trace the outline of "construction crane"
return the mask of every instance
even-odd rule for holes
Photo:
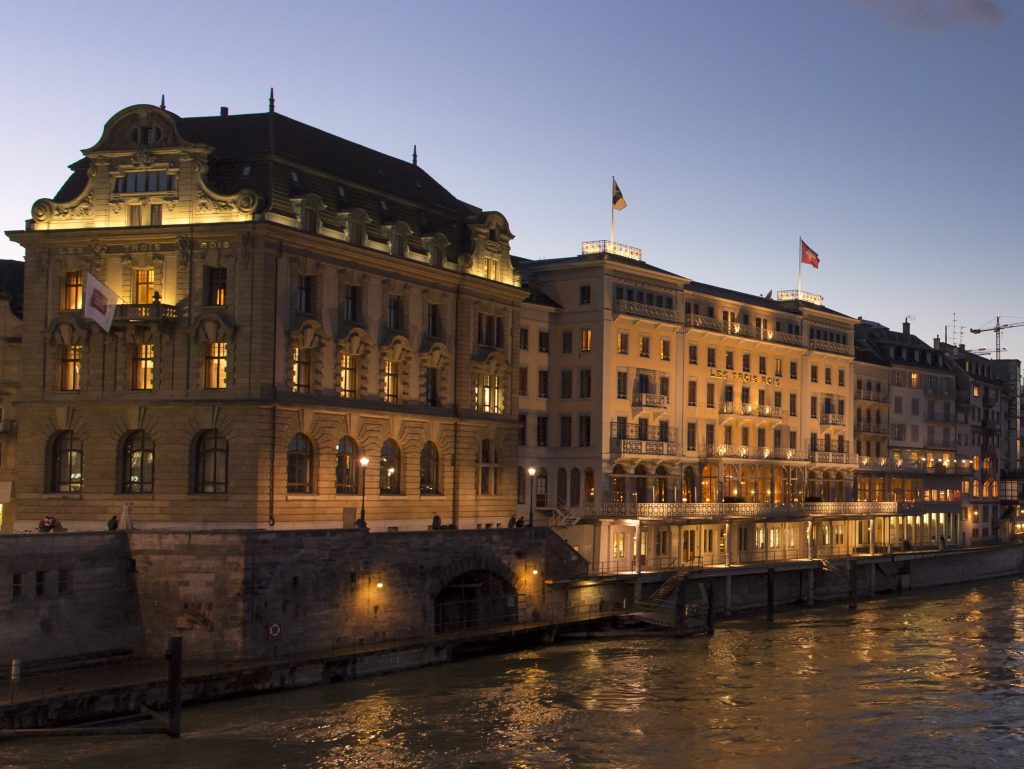
[[[1003,329],[1024,326],[1024,321],[1002,324],[1000,316],[996,316],[995,325],[987,328],[971,328],[970,331],[973,334],[978,334],[990,331],[995,331],[996,336],[995,351],[995,359],[1000,359],[1002,350],[1001,343],[1001,333]]]

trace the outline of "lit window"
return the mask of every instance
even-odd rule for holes
[[[628,354],[629,348],[629,337],[627,332],[619,332],[617,336],[617,351],[621,354]]]
[[[129,173],[115,179],[114,192],[119,194],[130,193],[159,192],[172,191],[176,189],[176,177],[163,171],[152,171],[148,172],[137,172]]]
[[[357,397],[358,390],[357,369],[357,361],[356,356],[342,353],[339,357],[339,395],[343,398],[353,398]]]
[[[61,299],[61,310],[81,310],[83,306],[83,276],[81,271],[73,271],[65,274],[64,279],[64,284]]]
[[[592,333],[591,329],[581,329],[580,348],[581,352],[590,352],[592,344]]]
[[[48,491],[59,493],[77,493],[82,491],[83,485],[83,453],[81,441],[75,437],[71,431],[63,431],[56,435],[51,445],[50,458],[50,479]]]
[[[60,368],[60,389],[67,392],[80,391],[80,373],[82,357],[82,346],[77,344],[63,345]]]
[[[153,390],[154,378],[154,344],[136,344],[133,348],[132,373],[132,390]]]
[[[227,269],[220,267],[208,267],[206,270],[206,304],[212,306],[226,306],[227,275]]]
[[[128,435],[123,444],[122,456],[121,493],[153,493],[153,481],[155,452],[152,440],[142,431],[134,431]]]
[[[475,402],[478,411],[499,414],[504,412],[504,390],[501,377],[496,374],[480,373],[477,377],[475,391]]]
[[[401,494],[401,455],[397,443],[391,439],[384,441],[381,451],[379,488],[381,494]]]
[[[354,438],[345,435],[339,442],[337,449],[336,484],[336,492],[340,494],[359,494],[360,484],[358,460],[359,456],[359,450]]]
[[[390,403],[397,403],[399,398],[399,377],[398,362],[386,359],[383,361],[382,380],[382,391],[383,401]]]
[[[292,392],[301,393],[310,393],[311,387],[312,349],[304,347],[294,346],[292,356]]]
[[[209,389],[226,389],[227,362],[228,348],[227,342],[211,342],[207,346],[204,364],[204,388]]]

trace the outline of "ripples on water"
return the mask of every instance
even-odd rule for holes
[[[147,737],[36,740],[0,743],[0,769],[47,767],[262,768],[373,769],[539,768],[650,769],[685,767],[814,767],[1018,767],[1024,761],[1024,580],[1009,580],[868,602],[857,613],[838,606],[780,613],[772,626],[755,617],[723,622],[714,637],[681,639],[663,635],[579,641],[366,680],[185,710],[183,738]]]

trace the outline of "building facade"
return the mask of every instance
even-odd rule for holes
[[[504,524],[515,502],[516,394],[511,386],[519,349],[511,342],[523,296],[509,258],[510,230],[504,216],[459,201],[416,165],[383,155],[275,113],[186,118],[143,104],[114,115],[56,196],[35,202],[26,230],[7,234],[25,248],[26,337],[41,341],[24,355],[17,485],[23,509],[56,516],[71,530],[100,526],[129,506],[134,525],[244,527],[368,526],[377,531]],[[118,295],[109,332],[85,316],[94,277]]]

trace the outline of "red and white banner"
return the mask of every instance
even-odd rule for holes
[[[801,251],[800,258],[801,263],[809,265],[817,269],[820,261],[818,254],[800,239],[800,247]]]

